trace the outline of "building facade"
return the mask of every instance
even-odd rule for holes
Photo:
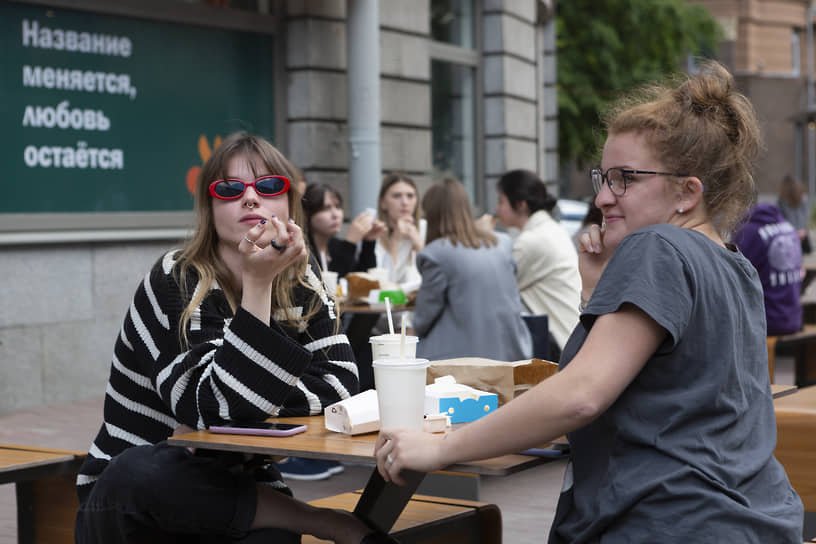
[[[3,5],[8,49],[20,58],[3,66],[11,99],[0,113],[18,132],[5,136],[6,161],[12,168],[2,183],[10,196],[0,211],[0,375],[0,414],[104,394],[114,341],[137,284],[162,252],[177,245],[191,229],[191,200],[184,188],[219,140],[232,128],[260,128],[302,171],[309,182],[329,182],[347,196],[355,192],[374,205],[380,174],[352,178],[350,164],[356,156],[349,139],[349,45],[358,35],[347,32],[355,16],[376,13],[378,44],[378,152],[381,172],[402,171],[416,178],[421,192],[439,177],[452,175],[464,181],[477,211],[493,209],[496,178],[509,168],[531,168],[556,187],[557,157],[557,105],[555,93],[555,31],[551,3],[538,0],[313,0],[153,1],[17,0]],[[365,202],[346,198],[347,217]]]
[[[808,62],[808,26],[812,25],[810,0],[700,0],[694,2],[706,6],[719,22],[724,32],[724,39],[716,56],[734,73],[739,89],[753,102],[761,124],[765,146],[756,167],[756,178],[762,198],[772,199],[778,192],[779,183],[786,174],[791,174],[806,182],[814,178],[814,155],[813,124],[808,117],[808,81],[812,81],[812,61]]]

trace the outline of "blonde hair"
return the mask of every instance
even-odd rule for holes
[[[675,86],[655,85],[647,87],[619,101],[604,114],[604,123],[610,134],[630,132],[644,133],[655,156],[668,171],[681,172],[699,178],[704,185],[703,198],[710,217],[722,237],[728,238],[756,199],[757,190],[753,174],[753,164],[762,145],[759,126],[754,109],[749,100],[735,89],[733,77],[723,66],[714,61],[708,61],[697,75],[687,78]]]
[[[465,247],[474,248],[495,246],[498,240],[494,234],[479,230],[474,222],[468,196],[461,182],[451,178],[447,178],[428,188],[422,200],[422,206],[428,225],[426,242],[429,244],[439,238],[446,238],[455,246],[461,243]]]
[[[184,246],[174,271],[185,298],[190,298],[179,319],[179,332],[183,345],[188,343],[186,330],[192,315],[207,295],[207,289],[200,289],[191,294],[190,290],[195,285],[188,285],[190,272],[194,271],[202,285],[209,286],[215,283],[221,288],[233,312],[237,311],[242,291],[218,253],[218,236],[214,224],[212,200],[208,190],[212,181],[228,177],[228,164],[233,157],[240,156],[246,157],[255,177],[266,174],[282,175],[293,181],[296,177],[296,169],[274,146],[262,138],[245,132],[237,132],[226,137],[202,168],[195,187],[194,204],[196,227],[194,234]],[[298,284],[314,289],[305,279],[308,260],[308,254],[306,259],[294,265],[288,273],[279,274],[272,282],[272,312],[279,310],[289,324],[299,326],[308,321],[319,309],[319,297],[313,297],[309,309],[302,315],[291,315],[294,288]],[[301,196],[292,181],[287,196],[290,218],[298,225],[303,225],[303,213],[300,201]],[[263,172],[253,171],[258,163],[263,164]]]

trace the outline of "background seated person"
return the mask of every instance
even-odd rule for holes
[[[777,206],[764,202],[753,207],[749,213],[745,222],[734,237],[734,242],[740,250],[756,268],[763,288],[767,332],[769,336],[788,334],[802,330],[802,309],[800,301],[802,274],[802,259],[800,239],[794,226],[785,219]]]
[[[435,360],[469,356],[511,361],[529,358],[532,352],[532,342],[529,331],[521,317],[521,305],[515,279],[515,266],[512,253],[512,241],[507,234],[485,232],[476,227],[466,191],[458,180],[446,179],[431,187],[422,198],[423,211],[428,222],[428,243],[416,259],[423,279],[417,295],[413,329],[420,338],[417,348],[417,357]]]
[[[306,218],[307,235],[312,253],[318,256],[322,269],[336,272],[340,278],[353,271],[364,271],[377,266],[376,258],[374,250],[377,238],[385,232],[385,225],[369,212],[362,212],[353,220],[342,239],[338,235],[343,225],[344,215],[342,197],[336,189],[326,184],[309,184],[306,189],[302,202]]]

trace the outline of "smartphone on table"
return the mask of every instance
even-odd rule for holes
[[[285,423],[275,422],[254,422],[250,423],[232,422],[231,423],[209,427],[209,430],[214,433],[229,434],[255,435],[272,436],[289,436],[306,431],[307,426],[302,424]]]

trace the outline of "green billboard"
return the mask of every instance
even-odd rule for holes
[[[189,211],[192,206],[191,183],[203,162],[222,137],[235,130],[246,130],[274,140],[274,41],[271,35],[173,23],[0,1],[0,116],[3,126],[0,160],[4,166],[0,214],[39,214]]]

